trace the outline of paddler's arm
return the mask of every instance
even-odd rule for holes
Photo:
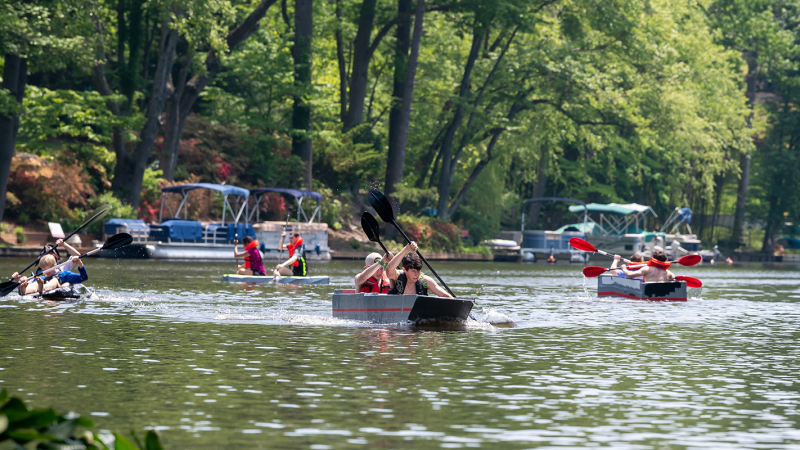
[[[407,254],[412,251],[416,252],[418,248],[417,243],[412,241],[408,244],[397,254],[392,256],[391,261],[387,264],[386,271],[387,276],[390,280],[395,281],[399,275],[396,269],[402,261],[403,257]]]
[[[428,289],[432,291],[435,294],[440,297],[445,297],[452,298],[452,296],[446,291],[441,288],[432,277],[424,276]]]
[[[286,261],[284,263],[278,264],[278,268],[280,268],[288,266],[297,261],[299,252],[296,252],[296,253]]]
[[[62,239],[58,239],[55,243],[56,247],[62,246],[63,248],[67,250],[68,254],[71,256],[80,256],[80,252],[67,243]]]
[[[621,269],[625,275],[631,278],[643,277],[644,275],[647,271],[648,267],[646,266],[643,267],[637,270],[630,270],[625,266],[624,265]]]
[[[621,260],[621,256],[619,255],[614,255],[614,258],[612,263],[610,267],[612,269],[616,269],[618,266],[619,261]]]
[[[279,251],[283,250],[283,243],[286,236],[286,232],[284,230],[281,235],[281,238],[278,244],[277,248]]]
[[[382,266],[377,259],[373,264],[366,268],[360,273],[356,276],[354,281],[356,290],[358,290],[365,284],[368,279],[374,275],[377,270]]]
[[[246,256],[248,255],[248,252],[244,251],[240,253],[238,251],[238,240],[236,239],[235,238],[233,242],[234,244],[234,254],[235,258]]]
[[[668,280],[671,281],[675,280],[675,276],[674,275],[670,270],[666,270],[667,274]]]
[[[84,266],[81,260],[76,257],[72,257],[72,260],[75,265],[79,269],[79,273],[77,274],[70,272],[61,272],[57,277],[62,284],[68,283],[72,285],[80,284],[84,281],[88,280],[88,275]]]

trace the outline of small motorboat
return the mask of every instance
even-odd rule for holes
[[[353,289],[338,289],[333,292],[332,309],[333,317],[342,319],[381,323],[397,323],[409,321],[413,322],[426,320],[437,321],[467,320],[475,302],[471,299],[465,299],[415,295],[395,295],[371,293],[358,293]]]
[[[598,297],[606,297],[610,296],[641,300],[668,301],[687,301],[687,281],[678,280],[665,282],[644,282],[640,279],[633,279],[625,278],[609,275],[599,275],[598,280],[597,293]]]
[[[288,284],[308,284],[329,285],[329,276],[308,277],[286,276],[280,277],[276,280],[273,276],[258,276],[248,275],[226,274],[223,275],[221,280],[222,282],[245,283],[252,283],[265,284],[269,283]]]

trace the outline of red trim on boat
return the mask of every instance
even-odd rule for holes
[[[651,298],[639,297],[631,295],[614,292],[598,292],[597,295],[600,296],[614,296],[626,298],[631,299],[641,300],[662,301],[687,301],[687,298]]]
[[[399,311],[403,312],[413,310],[410,308],[357,308],[355,309],[333,309],[334,312],[346,312],[359,311],[361,312],[366,311],[370,312],[375,311]]]

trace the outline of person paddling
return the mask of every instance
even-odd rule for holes
[[[21,279],[20,275],[15,273],[14,281],[18,281],[21,283],[18,289],[18,294],[23,295],[47,292],[61,287],[80,284],[88,279],[88,275],[81,259],[75,256],[71,257],[70,262],[80,270],[78,274],[65,271],[58,271],[58,269],[52,269],[56,264],[56,258],[51,254],[47,254],[40,259],[39,266],[41,270],[41,275],[36,278],[36,284],[30,284],[27,278]]]
[[[307,266],[305,254],[305,246],[298,232],[291,235],[290,242],[286,245],[290,258],[286,261],[277,265],[274,271],[274,277],[287,276],[307,276]],[[283,231],[277,249],[281,252],[284,247],[283,243],[287,232]]]
[[[356,291],[363,293],[379,293],[384,294],[388,293],[392,286],[391,282],[386,274],[385,269],[393,258],[392,254],[388,253],[382,257],[379,253],[370,253],[365,260],[365,269],[357,275],[354,280]]]
[[[428,289],[434,294],[441,297],[452,297],[449,293],[440,287],[435,280],[421,273],[421,269],[423,264],[421,259],[417,252],[418,247],[416,243],[412,241],[408,244],[396,255],[392,259],[387,265],[387,276],[394,282],[394,286],[389,292],[389,294],[395,294],[428,295]],[[401,262],[404,270],[399,272],[395,269]]]
[[[261,256],[258,249],[259,243],[258,241],[249,236],[245,236],[242,241],[244,248],[243,252],[238,252],[238,240],[234,239],[234,258],[244,257],[245,264],[241,266],[237,266],[237,274],[242,275],[264,276],[266,275]]]
[[[644,282],[661,282],[674,280],[674,276],[669,269],[671,263],[667,261],[667,256],[663,250],[654,250],[652,256],[646,265],[634,270],[630,270],[624,267],[620,269],[629,278],[643,277]]]
[[[631,270],[636,270],[640,268],[645,265],[642,255],[638,253],[634,253],[630,258],[630,263],[622,266]],[[614,259],[610,268],[612,269],[616,269],[621,259],[621,255],[614,255]],[[624,278],[628,278],[625,274],[621,269],[609,272],[611,275],[620,277]]]

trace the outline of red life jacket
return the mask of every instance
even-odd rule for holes
[[[374,277],[370,277],[359,290],[360,293],[379,293],[384,294],[388,292],[391,288],[390,283],[385,279],[381,279],[379,286],[378,282]]]
[[[295,249],[300,247],[303,243],[303,241],[302,237],[298,237],[295,242],[294,244],[288,244],[287,246],[290,259],[293,255],[294,257]],[[298,267],[300,264],[299,260],[292,263],[291,266]]]
[[[245,246],[244,250],[247,251],[258,248],[258,244],[259,244],[257,240],[255,240],[250,242],[247,246]],[[245,268],[250,269],[251,267],[250,259],[250,255],[246,255],[244,259],[245,263]]]
[[[665,261],[664,262],[654,259],[656,258],[651,258],[646,265],[659,268],[663,270],[668,270],[671,264],[671,262]]]

